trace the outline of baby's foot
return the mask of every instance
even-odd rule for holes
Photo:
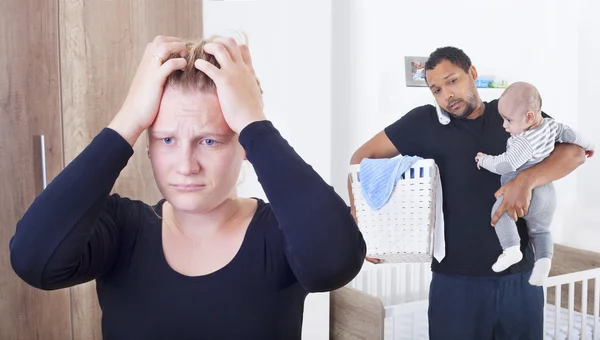
[[[512,265],[517,263],[522,260],[523,255],[522,254],[519,246],[515,246],[505,249],[504,251],[498,258],[496,262],[491,268],[496,272],[501,272],[505,270]]]
[[[548,258],[541,258],[535,262],[533,270],[529,280],[529,284],[536,286],[542,286],[545,282],[549,275],[551,267],[551,260]]]

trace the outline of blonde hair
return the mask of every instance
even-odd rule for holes
[[[187,62],[186,67],[180,70],[176,70],[167,77],[166,83],[172,86],[177,86],[189,90],[195,90],[211,92],[216,92],[216,86],[213,80],[203,72],[197,69],[194,64],[197,59],[205,60],[220,69],[220,65],[217,60],[213,55],[209,54],[204,51],[204,46],[220,36],[216,35],[209,38],[197,41],[187,41],[185,44],[188,50],[188,54],[185,58]],[[172,54],[166,59],[181,58],[181,56],[177,54]],[[247,44],[247,37],[242,32],[244,39],[243,43]],[[256,79],[262,95],[262,88],[260,88],[260,81]]]

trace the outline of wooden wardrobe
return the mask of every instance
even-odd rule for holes
[[[22,282],[13,272],[9,259],[9,242],[18,221],[35,197],[110,121],[122,104],[146,44],[159,34],[190,38],[202,38],[202,1],[197,0],[0,0],[0,217],[0,340],[101,339],[100,312],[93,282],[69,289],[48,292],[35,289]],[[141,139],[135,147],[135,154],[118,180],[114,190],[124,195],[153,203],[160,199],[145,152],[145,142]]]

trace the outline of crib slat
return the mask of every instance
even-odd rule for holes
[[[401,271],[401,276],[402,280],[401,289],[402,298],[400,302],[402,303],[406,301],[407,291],[407,286],[408,288],[407,281],[408,277],[407,266],[405,265],[404,264],[401,268],[400,273]]]
[[[570,282],[568,286],[568,334],[567,338],[568,340],[572,340],[573,339],[574,307],[574,298],[575,284],[574,282]]]
[[[581,308],[582,317],[581,326],[580,339],[583,340],[586,333],[587,319],[587,303],[588,281],[589,280],[585,279],[582,282],[582,287]]]
[[[560,317],[561,299],[562,285],[558,283],[555,287],[555,320],[554,335],[554,339],[558,339],[558,336],[560,328]]]
[[[594,314],[593,335],[593,339],[599,339],[600,337],[600,336],[598,328],[598,320],[600,312],[600,275],[599,275],[594,278],[595,283],[594,290]]]

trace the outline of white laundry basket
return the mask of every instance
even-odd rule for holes
[[[435,162],[431,159],[424,159],[415,162],[411,168],[405,172],[403,178],[397,182],[389,200],[384,206],[375,211],[367,204],[361,192],[360,175],[360,165],[351,165],[350,174],[352,189],[358,224],[367,245],[367,256],[379,258],[387,262],[431,262],[433,253],[433,234],[435,223],[435,210],[436,194],[439,172]]]

